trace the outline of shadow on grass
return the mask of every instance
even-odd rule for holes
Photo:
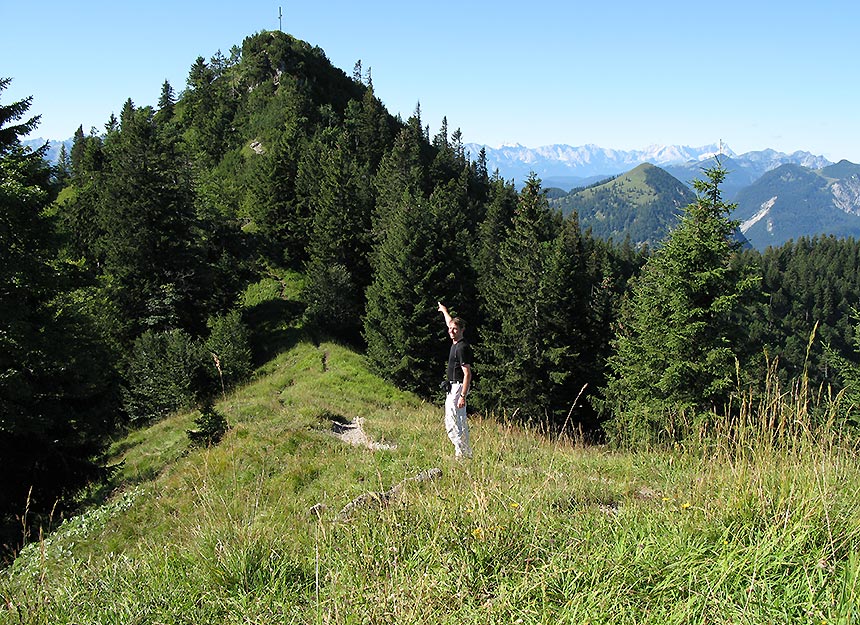
[[[258,366],[270,360],[278,354],[295,346],[305,335],[304,330],[298,325],[305,308],[305,304],[294,300],[268,300],[247,309],[243,313],[243,319],[251,331],[250,341],[253,357],[253,365]]]

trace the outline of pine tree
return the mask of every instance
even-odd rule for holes
[[[694,182],[698,200],[687,207],[679,225],[644,266],[622,311],[614,354],[610,360],[611,376],[606,388],[607,405],[614,412],[611,429],[618,440],[657,439],[673,434],[674,420],[682,411],[700,415],[726,401],[735,377],[737,347],[742,335],[738,326],[738,313],[756,281],[754,275],[731,264],[740,244],[732,237],[737,224],[727,217],[735,206],[723,203],[719,187],[727,172],[719,162],[704,171],[706,179]]]

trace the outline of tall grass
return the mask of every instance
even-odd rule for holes
[[[860,623],[860,471],[854,450],[836,425],[837,398],[798,383],[783,389],[773,376],[763,393],[740,394],[727,419],[715,419],[675,448],[621,451],[542,436],[478,414],[471,421],[475,460],[456,463],[442,427],[441,408],[397,391],[368,373],[359,356],[334,344],[301,344],[260,369],[256,381],[219,404],[232,428],[219,446],[177,454],[174,432],[187,426],[189,415],[178,415],[119,449],[133,470],[127,477],[135,486],[79,522],[83,527],[65,526],[24,551],[14,566],[0,574],[1,623],[617,623]],[[344,519],[338,511],[362,493],[384,490],[434,465],[442,469],[442,479],[408,483],[387,506],[359,508]],[[345,445],[330,434],[330,417],[362,418],[370,436],[394,447],[376,452]],[[320,515],[309,512],[318,503],[326,504]]]

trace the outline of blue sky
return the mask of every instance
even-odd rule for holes
[[[445,115],[450,129],[461,128],[465,141],[485,144],[518,143],[531,147],[556,143],[636,150],[655,144],[705,145],[723,141],[738,153],[769,148],[787,152],[804,149],[836,161],[844,158],[860,164],[860,121],[856,112],[860,93],[857,64],[860,59],[860,2],[827,0],[805,3],[722,0],[718,2],[663,2],[479,1],[389,2],[253,0],[219,1],[75,2],[0,0],[4,28],[0,43],[0,75],[14,78],[10,87],[0,95],[3,104],[33,95],[31,113],[43,115],[36,137],[68,139],[79,125],[100,129],[129,96],[138,105],[155,104],[165,78],[180,92],[193,62],[199,55],[207,59],[220,50],[226,55],[248,35],[278,28],[280,6],[283,30],[322,48],[332,63],[350,75],[357,59],[371,71],[376,92],[390,111],[408,117],[420,101],[423,122],[435,133]]]

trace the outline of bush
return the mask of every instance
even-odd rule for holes
[[[193,405],[204,389],[201,345],[182,329],[166,331],[147,330],[134,341],[127,379],[128,386],[124,394],[124,402],[127,413],[132,421],[145,421],[164,418],[173,411]]]
[[[328,265],[320,262],[309,265],[302,298],[308,303],[305,312],[305,322],[308,327],[340,339],[352,342],[358,341],[360,337],[362,304],[360,295],[347,267],[339,263]]]
[[[215,410],[214,406],[211,401],[207,401],[201,409],[200,415],[194,421],[196,429],[186,431],[189,439],[193,445],[206,447],[218,444],[229,428],[227,421],[223,414]]]
[[[208,359],[207,370],[213,373],[210,388],[213,392],[225,391],[248,379],[252,371],[251,362],[251,351],[249,339],[249,333],[241,318],[239,310],[233,310],[225,315],[210,318],[207,324],[210,330],[210,334],[204,345],[205,351],[204,358]]]

